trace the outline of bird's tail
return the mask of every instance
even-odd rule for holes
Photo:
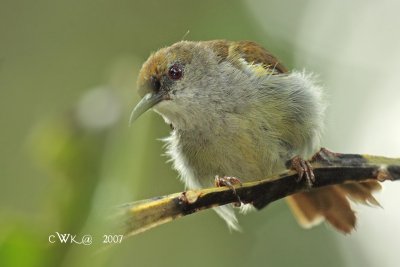
[[[291,196],[287,197],[287,201],[300,225],[306,228],[309,228],[325,220],[338,230],[348,234],[350,232],[355,228],[356,220],[355,212],[351,208],[349,201],[349,199],[359,203],[380,206],[377,200],[373,197],[372,192],[381,189],[381,185],[376,181],[366,181],[366,182],[337,185],[330,186],[317,189],[307,192],[297,193]]]

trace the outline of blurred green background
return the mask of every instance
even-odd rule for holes
[[[209,266],[398,266],[400,257],[394,250],[400,237],[398,184],[384,185],[384,191],[378,197],[385,209],[373,209],[356,206],[360,218],[357,232],[351,236],[344,236],[323,225],[307,231],[299,227],[283,201],[275,202],[262,211],[240,216],[243,233],[230,233],[225,224],[210,210],[172,222],[128,239],[121,244],[101,251],[102,235],[94,236],[94,246],[71,244],[49,243],[49,236],[58,232],[82,235],[95,233],[99,223],[99,215],[110,216],[109,208],[122,203],[180,191],[184,188],[163,154],[162,143],[156,140],[168,135],[169,127],[154,113],[148,112],[129,129],[128,124],[130,110],[138,100],[135,90],[136,77],[141,65],[151,52],[185,38],[191,40],[228,39],[257,41],[266,47],[290,68],[306,69],[319,75],[329,101],[323,145],[337,151],[395,156],[400,154],[399,98],[400,26],[397,11],[400,7],[396,1],[320,1],[314,0],[286,1],[210,1],[156,0],[138,1],[105,0],[89,1],[0,1],[0,266]]]

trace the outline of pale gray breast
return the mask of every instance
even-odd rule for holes
[[[225,132],[213,135],[214,136],[206,135],[200,131],[181,131],[173,133],[174,145],[169,145],[169,153],[173,160],[175,168],[180,172],[183,179],[188,186],[191,187],[190,183],[194,184],[198,181],[201,187],[212,185],[215,175],[226,176],[234,176],[244,181],[248,181],[262,179],[266,176],[284,168],[280,151],[281,147],[278,140],[272,140],[267,131],[261,127],[252,125],[243,122],[236,125],[236,128],[230,129],[227,128]]]

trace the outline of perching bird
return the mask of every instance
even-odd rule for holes
[[[168,145],[167,151],[186,186],[191,189],[213,186],[215,176],[222,177],[235,177],[243,181],[257,180],[285,170],[285,163],[292,158],[308,158],[319,149],[325,105],[322,99],[320,87],[315,83],[313,76],[304,72],[288,71],[274,56],[254,42],[217,40],[197,42],[182,41],[162,49],[151,55],[143,65],[138,78],[138,91],[143,98],[133,111],[131,119],[133,120],[152,107],[172,128],[171,135],[165,139]],[[345,233],[350,232],[355,226],[356,218],[347,198],[360,202],[378,204],[370,193],[381,187],[376,181],[336,185],[300,193],[287,197],[289,205],[301,225],[309,227],[325,219],[337,229]],[[234,209],[231,205],[214,208],[231,228],[238,229],[238,224]],[[312,184],[311,169],[307,169],[308,163],[304,161],[308,182]]]

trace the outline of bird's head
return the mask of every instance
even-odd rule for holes
[[[176,43],[169,47],[163,48],[151,55],[141,68],[138,79],[138,91],[142,99],[136,106],[131,115],[131,122],[135,120],[148,109],[152,108],[163,116],[166,121],[174,126],[183,127],[194,126],[193,121],[202,118],[210,120],[216,112],[229,108],[234,108],[235,98],[234,89],[240,87],[248,87],[247,83],[250,77],[268,73],[269,66],[262,61],[267,52],[255,43],[249,42],[233,42],[221,40],[198,42],[183,41]],[[275,58],[270,56],[271,60]]]

